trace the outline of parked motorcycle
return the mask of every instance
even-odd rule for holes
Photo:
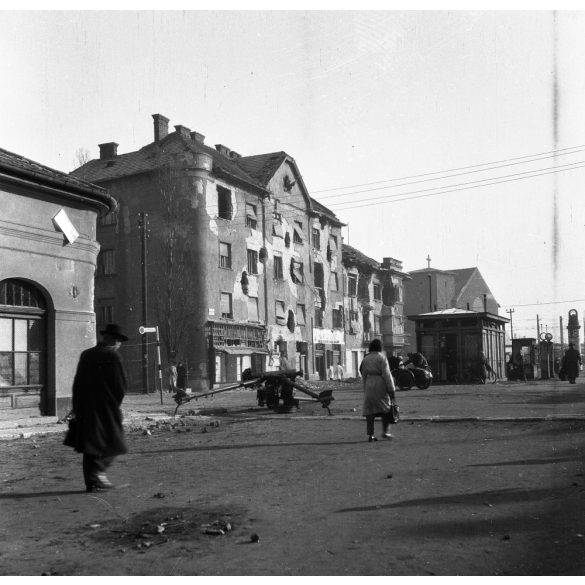
[[[401,358],[393,356],[389,361],[392,375],[398,388],[402,390],[409,390],[415,385],[420,389],[426,389],[430,387],[433,377],[430,368],[410,367],[405,366]]]

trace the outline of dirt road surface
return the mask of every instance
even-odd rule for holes
[[[585,571],[585,420],[581,420],[585,395],[585,386],[504,385],[436,388],[399,394],[403,420],[393,428],[394,440],[367,443],[364,420],[360,418],[361,390],[359,384],[338,384],[330,417],[316,404],[303,404],[300,411],[281,415],[255,406],[251,391],[197,403],[196,415],[168,421],[151,421],[147,428],[128,432],[129,453],[117,459],[108,475],[117,488],[93,495],[83,492],[80,455],[63,446],[61,433],[0,442],[0,575],[583,575]],[[443,422],[433,422],[434,415],[443,415]],[[201,407],[214,408],[201,417]],[[186,415],[191,404],[180,407]]]

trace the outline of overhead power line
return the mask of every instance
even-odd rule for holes
[[[379,187],[357,191],[349,192],[333,195],[325,196],[320,199],[340,198],[350,195],[395,188],[421,183],[446,179],[459,176],[463,176],[475,173],[483,172],[525,164],[528,162],[533,162],[552,158],[556,155],[550,155],[526,161],[494,166],[487,168],[445,175],[440,177],[422,179],[415,181],[409,181],[392,185],[386,185]],[[585,149],[576,150],[570,153],[571,154],[582,152],[585,150]]]
[[[503,305],[501,307],[518,307],[539,306],[544,305],[563,304],[570,303],[585,302],[585,299],[578,299],[576,300],[554,301],[538,303],[519,304]]]
[[[585,145],[577,145],[579,146],[570,147],[529,155],[467,166],[444,170],[400,177],[360,184],[343,186],[320,190],[313,190],[312,193],[324,193],[332,191],[362,187],[384,183],[413,179],[415,179],[470,169],[475,169],[492,165],[498,165],[514,161],[533,162],[525,159],[543,160],[536,157],[550,158],[559,155],[569,155],[580,151],[585,148]],[[325,195],[322,199],[329,197]],[[505,166],[513,166],[511,165],[502,165]],[[489,169],[480,169],[483,170],[491,170]],[[573,152],[565,152],[567,151],[575,151]]]
[[[335,207],[337,211],[349,210],[358,208],[397,202],[443,194],[504,183],[512,182],[569,170],[573,170],[585,167],[585,161],[578,161],[578,162],[567,165],[512,174],[499,177],[445,186],[376,197],[360,200],[367,202],[355,204],[346,202],[334,203],[328,205],[331,207]],[[529,173],[533,173],[527,176],[521,176]],[[382,199],[386,199],[386,201],[379,201]],[[546,172],[537,172],[541,170]]]

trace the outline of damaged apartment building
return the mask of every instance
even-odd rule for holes
[[[119,204],[119,210],[100,219],[96,236],[101,246],[95,278],[95,310],[98,330],[109,321],[118,322],[130,339],[123,347],[133,392],[154,390],[156,344],[152,334],[139,334],[139,326],[159,327],[163,366],[181,360],[188,369],[188,385],[194,392],[239,379],[247,367],[258,373],[279,368],[285,358],[288,367],[303,370],[308,379],[322,378],[333,360],[343,361],[344,323],[341,223],[333,213],[310,197],[294,159],[284,152],[244,157],[219,143],[215,148],[205,145],[204,136],[178,124],[170,133],[168,118],[154,114],[154,140],[137,151],[119,155],[117,142],[99,144],[100,156],[72,172],[73,176],[107,189]]]
[[[359,377],[358,369],[370,342],[376,338],[380,339],[384,350],[388,356],[402,354],[407,343],[405,336],[404,299],[404,283],[411,277],[402,271],[402,262],[390,257],[385,257],[381,264],[347,244],[343,244],[342,262],[347,289],[345,297],[345,310],[347,321],[345,341],[346,357],[346,376]]]

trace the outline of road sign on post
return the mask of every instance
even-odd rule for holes
[[[160,348],[160,344],[159,331],[158,326],[153,327],[139,326],[139,332],[142,336],[147,333],[156,333],[157,357],[157,362],[158,372],[160,391],[160,396],[161,404],[163,404],[162,370],[161,361]]]
[[[139,332],[140,334],[151,333],[156,333],[157,329],[156,327],[150,327],[140,326],[139,328]]]

